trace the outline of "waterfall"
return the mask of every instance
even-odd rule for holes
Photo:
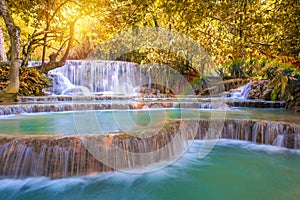
[[[135,63],[118,61],[80,60],[68,60],[64,66],[49,71],[49,75],[53,80],[52,94],[58,95],[88,92],[94,94],[118,94],[130,96],[135,96],[140,87],[156,88],[157,93],[190,94],[194,94],[194,92],[186,78],[177,71],[169,67],[152,64],[144,65],[139,65]],[[35,66],[41,63],[39,62],[31,62],[28,66]]]
[[[75,61],[69,60],[71,61],[67,61],[65,65],[59,68],[54,69],[49,72],[50,76],[55,76],[53,87],[53,93],[57,95],[66,94],[71,94],[75,92],[81,92],[86,90],[92,93],[111,93],[113,94],[118,93],[123,94],[134,95],[134,88],[149,82],[150,78],[145,75],[145,70],[137,66],[137,64],[128,62],[108,61],[82,61],[84,60]]]
[[[276,145],[284,147],[291,148],[300,149],[300,125],[296,124],[291,124],[284,122],[275,122],[271,121],[269,122],[265,121],[253,120],[237,120],[225,119],[221,138],[243,140],[250,141],[259,144]],[[209,124],[215,121],[214,119],[210,120],[199,120],[199,128],[195,139],[204,139],[208,131]],[[282,143],[279,141],[286,141]]]
[[[275,146],[284,146],[283,143],[280,143],[284,140],[280,141],[281,137],[283,140],[285,133],[284,126],[281,124],[272,123],[268,123],[266,127],[265,134],[265,144],[271,144]],[[276,141],[279,140],[278,142]],[[273,140],[273,144],[272,142]]]
[[[300,129],[299,127],[298,133],[294,135],[294,142],[295,140],[294,144],[294,148],[296,149],[300,149]]]
[[[170,161],[177,158],[186,150],[189,139],[204,139],[213,120],[186,120],[184,121],[172,121],[167,124],[154,135],[149,134],[144,130],[140,132],[132,132],[130,135],[122,133],[98,136],[88,135],[80,137],[70,136],[66,137],[50,136],[25,136],[16,138],[0,136],[0,177],[13,177],[46,176],[56,178],[60,177],[73,176],[108,171],[112,171],[115,169],[141,169],[163,161]],[[300,125],[281,122],[270,122],[250,120],[232,120],[226,119],[222,131],[221,138],[252,141],[263,144],[270,144],[292,148],[300,148]],[[215,120],[216,124],[224,121]]]
[[[128,135],[123,133],[106,135],[88,135],[81,137],[70,136],[66,137],[46,136],[12,138],[14,137],[0,137],[0,177],[13,177],[17,178],[43,176],[55,178],[71,176],[75,176],[106,171],[142,169],[150,165],[158,163],[162,161],[171,162],[179,157],[187,148],[189,138],[192,138],[197,129],[197,121],[193,121],[187,122],[187,128],[181,127],[179,121],[175,121],[170,123],[158,131],[153,135],[152,131],[145,132],[143,129],[143,137],[139,136]]]
[[[52,77],[52,82],[53,84],[52,89],[52,93],[56,94],[69,95],[67,94],[83,93],[87,92],[90,90],[86,87],[82,86],[77,86],[72,83],[71,82],[70,80],[61,73],[59,72],[49,72],[49,76]]]
[[[279,134],[281,135],[277,135],[277,136],[273,142],[273,145],[276,146],[284,147],[284,140],[285,138],[283,134]]]
[[[224,96],[222,97],[236,98],[247,99],[250,91],[251,89],[251,82],[239,87],[235,89],[232,89],[229,94],[222,95]]]
[[[90,172],[97,171],[109,171],[100,163],[95,161],[88,153],[81,143],[76,142],[76,138],[66,138],[53,140],[49,138],[46,140],[42,138],[28,139],[17,139],[4,143],[0,148],[0,159],[1,165],[0,172],[1,176],[6,177],[24,178],[25,177],[46,176],[56,178],[61,177],[83,175],[88,169]],[[69,143],[65,140],[71,141]]]

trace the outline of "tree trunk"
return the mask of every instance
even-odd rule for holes
[[[7,62],[7,57],[4,44],[4,38],[2,30],[2,28],[0,25],[0,62]]]
[[[0,102],[3,95],[5,98],[10,97],[9,100],[16,100],[17,94],[19,90],[19,67],[20,63],[19,59],[20,49],[20,31],[19,27],[16,26],[12,18],[6,5],[5,0],[0,0],[0,13],[2,16],[5,22],[8,32],[10,36],[11,50],[11,66],[9,83],[5,91],[2,91],[0,95]]]

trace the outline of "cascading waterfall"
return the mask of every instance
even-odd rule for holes
[[[62,75],[69,80],[72,85],[69,84],[69,87],[65,87],[67,81],[61,78],[57,79],[56,77],[56,85],[53,85],[53,93],[58,95],[61,94],[69,94],[73,92],[72,89],[75,86],[80,86],[79,90],[84,87],[92,93],[106,92],[128,94],[134,94],[134,88],[137,86],[142,85],[142,81],[149,82],[146,78],[145,73],[141,68],[137,67],[137,64],[128,62],[106,61],[67,61],[64,66],[50,71],[49,74],[57,76],[57,74]],[[125,86],[124,88],[120,88],[120,86]]]
[[[46,176],[55,178],[59,177],[74,176],[98,172],[111,171],[115,168],[124,169],[141,168],[156,163],[175,158],[186,150],[188,139],[205,139],[208,132],[209,126],[213,119],[191,121],[187,126],[192,130],[187,134],[179,128],[177,124],[164,127],[159,134],[149,137],[142,138],[120,133],[112,135],[92,137],[76,137],[72,136],[64,137],[50,136],[22,137],[18,138],[0,137],[0,176],[8,177]],[[121,94],[134,95],[136,87],[144,85],[151,87],[155,81],[164,86],[172,86],[179,89],[179,94],[186,86],[179,80],[174,80],[164,76],[170,72],[162,73],[155,71],[155,67],[151,68],[147,72],[133,63],[109,61],[67,61],[66,65],[49,72],[53,79],[53,93],[57,95],[88,92],[95,93],[111,92],[115,94]],[[271,122],[251,120],[234,120],[226,119],[220,137],[225,138],[250,141],[256,143],[273,145],[291,148],[300,148],[300,125],[283,122]],[[72,101],[72,105],[68,104],[36,104],[31,107],[20,105],[12,105],[9,109],[4,106],[0,107],[0,115],[28,112],[39,112],[79,110],[122,109],[134,109],[149,108],[157,106],[167,108],[179,107],[206,108],[214,108],[212,103],[201,104],[197,102],[192,106],[186,102],[162,102],[158,103],[150,102],[132,102],[125,104],[113,104],[102,103],[88,104],[77,104]],[[231,96],[233,98],[246,98],[249,92],[250,83],[235,90]],[[140,153],[154,152],[167,146],[166,150],[157,156],[147,157],[140,156]],[[112,143],[127,151],[123,154],[108,146]],[[100,155],[104,162],[98,160],[96,155]],[[178,137],[173,136],[178,133]]]
[[[144,137],[137,137],[130,135],[122,134],[118,134],[78,137],[71,136],[67,137],[43,136],[45,137],[26,137],[14,138],[8,137],[0,138],[0,176],[5,177],[25,177],[46,176],[56,178],[70,176],[75,176],[99,172],[110,171],[115,169],[122,170],[130,170],[138,168],[142,168],[162,161],[171,161],[175,159],[184,152],[188,144],[188,139],[193,137],[192,133],[196,133],[195,126],[192,129],[188,128],[184,130],[179,126],[180,122],[174,122],[158,131],[156,135]],[[196,122],[190,121],[193,126]]]
[[[20,138],[5,142],[0,149],[0,158],[1,166],[0,170],[1,176],[8,177],[19,177],[21,178],[30,176],[33,177],[37,176],[60,177],[73,176],[85,174],[86,171],[109,171],[110,169],[102,165],[91,156],[88,153],[82,144],[75,138],[52,139],[50,138],[34,138],[30,139]]]
[[[287,148],[299,148],[300,143],[299,136],[300,130],[300,126],[297,124],[281,122],[274,122],[251,120],[234,120],[226,119],[224,122],[224,126],[222,132],[222,138],[242,140],[250,141],[255,143],[286,147]],[[215,120],[199,120],[199,129],[195,139],[204,139],[208,131],[208,125]]]
[[[0,137],[0,176],[5,177],[47,176],[55,178],[59,177],[74,176],[98,172],[111,171],[115,168],[120,169],[127,169],[142,168],[149,165],[175,158],[185,151],[188,139],[204,139],[210,126],[211,120],[188,120],[183,123],[187,123],[188,130],[178,125],[183,122],[173,121],[160,130],[158,134],[147,137],[136,137],[132,135],[121,134],[113,134],[105,136],[93,136],[77,137],[71,136],[65,137],[49,136],[9,138],[11,137]],[[247,120],[225,120],[221,138],[225,138],[252,141],[257,143],[282,146],[290,148],[300,148],[300,142],[299,138],[300,126],[296,124]],[[156,152],[161,149],[165,149],[154,156],[146,157],[141,156],[143,153]],[[115,144],[119,149],[113,148],[108,144]],[[99,155],[103,162],[98,161]],[[125,151],[120,153],[120,148]],[[92,149],[92,151],[88,151],[87,148]]]
[[[69,95],[75,93],[85,93],[89,92],[93,94],[97,93],[104,94],[120,94],[130,96],[134,96],[139,86],[153,87],[157,87],[157,93],[168,93],[169,91],[174,94],[181,94],[183,93],[194,94],[194,92],[185,78],[178,72],[169,67],[156,65],[142,66],[135,63],[118,61],[79,60],[68,60],[65,65],[59,68],[49,71],[48,75],[53,78],[53,84],[52,93],[56,95]],[[39,62],[33,62],[28,65],[33,66],[40,64]]]

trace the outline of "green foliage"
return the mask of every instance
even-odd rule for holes
[[[284,63],[280,61],[277,58],[266,65],[261,71],[261,75],[266,78],[271,80],[270,85],[269,87],[273,88],[271,94],[271,100],[284,100],[288,99],[289,96],[293,94],[295,88],[293,88],[295,84],[295,82],[299,81],[300,73],[299,69],[295,66],[292,65],[288,63]]]
[[[217,74],[225,79],[238,78],[256,77],[260,77],[260,70],[265,66],[268,61],[269,60],[264,57],[263,57],[259,59],[238,59],[226,61],[226,62],[216,67],[215,71],[216,69]]]
[[[250,77],[254,77],[261,78],[260,72],[263,67],[269,62],[269,59],[265,58],[266,57],[262,57],[258,59],[250,59],[245,62],[245,68],[244,66],[245,74],[246,74]]]

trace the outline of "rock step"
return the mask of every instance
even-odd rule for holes
[[[87,102],[78,103],[66,102],[61,103],[56,103],[34,104],[27,104],[5,105],[0,105],[0,115],[9,115],[25,113],[51,112],[75,111],[90,110],[97,110],[118,109],[122,110],[127,109],[138,109],[161,108],[193,108],[210,109],[225,108],[229,107],[225,104],[212,103],[190,102],[140,102],[108,103],[95,103]]]
[[[286,102],[284,101],[268,101],[260,100],[262,101],[257,100],[255,101],[230,101],[225,103],[228,105],[234,107],[244,107],[261,108],[285,108]]]

